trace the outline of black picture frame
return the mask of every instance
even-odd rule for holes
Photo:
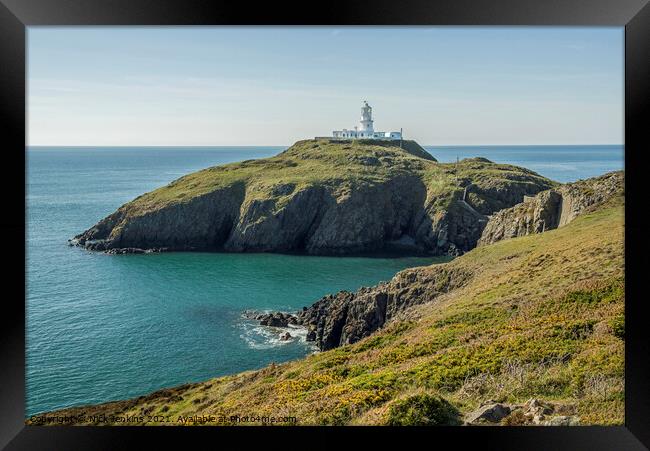
[[[337,447],[346,439],[338,436],[354,433],[365,447],[402,436],[415,446],[435,447],[477,444],[483,449],[633,450],[650,448],[650,345],[643,312],[643,271],[649,266],[640,211],[644,210],[644,138],[649,106],[650,58],[650,9],[647,0],[569,0],[550,2],[534,0],[466,0],[430,1],[363,0],[346,3],[339,0],[303,5],[190,0],[0,0],[0,122],[2,126],[2,150],[5,172],[1,180],[4,196],[0,224],[5,260],[0,336],[0,413],[0,448],[13,449],[125,449],[136,440],[145,440],[149,449],[157,440],[170,445],[174,439],[187,446],[187,434],[205,439],[211,447],[226,446],[226,439],[245,440],[245,444],[318,447]],[[25,182],[26,96],[25,91],[26,27],[36,25],[506,25],[625,26],[625,139],[626,201],[625,206],[626,312],[626,391],[625,426],[458,428],[339,428],[334,431],[321,428],[254,428],[243,431],[239,428],[142,428],[56,427],[24,426],[25,359],[25,266],[17,263],[25,258],[25,248],[20,239],[25,233]]]

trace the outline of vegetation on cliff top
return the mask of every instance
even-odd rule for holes
[[[434,302],[412,308],[374,334],[354,344],[313,355],[300,360],[161,391],[135,399],[58,411],[66,415],[107,415],[103,420],[84,419],[89,423],[111,423],[109,415],[137,415],[147,423],[151,414],[177,422],[180,416],[204,415],[229,416],[249,414],[296,417],[298,424],[454,424],[486,400],[523,402],[532,397],[554,401],[579,416],[581,424],[624,424],[624,339],[623,199],[619,196],[596,210],[580,216],[567,226],[540,234],[506,240],[475,249],[443,265],[473,274],[470,282],[437,298]],[[465,171],[480,162],[465,162]],[[418,159],[426,172],[429,163]],[[431,267],[407,271],[432,271]]]
[[[527,169],[505,164],[495,164],[480,158],[463,160],[459,163],[439,163],[425,150],[414,141],[404,140],[400,149],[398,141],[354,140],[346,141],[321,139],[317,140],[302,140],[274,157],[238,162],[212,167],[186,175],[165,186],[140,196],[124,206],[130,215],[138,215],[176,203],[184,202],[201,195],[239,183],[246,185],[247,199],[286,197],[305,186],[318,184],[346,187],[380,183],[401,174],[416,174],[426,182],[431,195],[446,193],[451,194],[459,189],[455,180],[465,178],[475,180],[486,187],[497,186],[500,181],[513,178],[554,184],[548,180]],[[273,190],[279,186],[293,186],[289,192]]]
[[[475,246],[488,215],[521,202],[524,197],[553,187],[555,183],[529,170],[509,165],[492,163],[482,158],[466,159],[458,163],[439,163],[414,141],[379,141],[356,140],[340,141],[322,139],[300,141],[274,157],[215,166],[184,176],[163,187],[138,197],[74,238],[72,242],[92,250],[119,252],[154,250],[177,251],[291,252],[321,255],[341,255],[382,251],[397,246],[403,252],[439,255],[463,253]]]

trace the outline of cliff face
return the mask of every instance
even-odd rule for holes
[[[542,192],[533,197],[526,198],[523,202],[512,207],[499,211],[490,217],[477,245],[491,244],[500,240],[542,232],[566,225],[579,215],[603,204],[616,196],[622,196],[624,192],[624,176],[622,171],[606,174],[602,176],[564,185],[547,191]]]
[[[468,159],[456,164],[440,164],[414,141],[395,142],[385,141],[346,141],[303,140],[275,157],[214,167],[185,176],[162,188],[138,197],[72,240],[76,244],[92,250],[123,252],[150,250],[208,250],[238,252],[299,252],[324,255],[338,255],[396,249],[413,253],[448,254],[457,255],[475,247],[489,214],[522,201],[525,195],[532,195],[555,186],[553,182],[523,168],[495,164],[483,159]]]
[[[389,282],[380,284],[371,288],[363,288],[354,293],[343,291],[333,295],[325,296],[308,308],[304,309],[297,314],[297,323],[308,328],[308,340],[314,341],[320,350],[328,350],[340,346],[354,343],[370,335],[409,307],[433,301],[442,294],[461,287],[471,280],[472,272],[460,268],[438,265],[423,269],[411,269],[400,272]]]

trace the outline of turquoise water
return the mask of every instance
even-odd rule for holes
[[[278,341],[276,334],[241,318],[243,309],[291,311],[310,304],[323,295],[343,289],[352,290],[386,280],[403,268],[432,263],[431,258],[348,258],[295,256],[264,254],[222,254],[188,253],[109,256],[67,246],[67,239],[84,230],[135,196],[167,183],[184,174],[210,165],[274,155],[283,147],[221,148],[30,148],[27,153],[27,383],[26,404],[27,415],[68,406],[101,402],[141,395],[160,388],[201,380],[297,358],[314,350],[300,338],[288,343]],[[621,146],[609,148],[594,147],[498,148],[431,148],[431,152],[443,162],[467,156],[484,156],[494,161],[524,165],[556,180],[569,181],[623,168]]]

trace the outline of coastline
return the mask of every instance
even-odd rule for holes
[[[127,199],[133,196],[132,194],[125,194],[116,191],[114,195],[110,192],[103,196],[106,198],[106,202],[104,203],[105,207],[101,207],[105,210],[110,209],[115,208],[110,206],[111,204],[109,203],[111,199],[120,199],[120,196],[124,196],[122,198],[126,200]],[[82,259],[83,260],[87,260],[87,258],[91,258],[90,262],[92,262],[97,261],[98,263],[104,261],[109,261],[112,257],[109,258],[109,260],[102,259],[98,260],[95,258],[90,254],[84,253],[80,253],[80,255],[79,255]],[[35,164],[31,164],[29,173],[30,177],[38,176],[39,172],[34,172],[35,170],[38,171],[38,166],[33,165]],[[306,300],[302,301],[300,305],[306,305],[312,300],[314,300],[318,298],[318,296],[313,296],[313,297],[305,299]],[[140,188],[141,185],[132,188],[133,192],[142,192],[146,190],[147,189]],[[136,275],[141,272],[143,273],[141,274],[145,274],[149,271],[143,272],[138,269],[139,265],[137,265],[132,268],[136,270],[137,271],[133,274]],[[161,184],[162,183],[158,181],[148,182],[144,181],[150,185],[148,186],[153,186]],[[101,293],[108,289],[108,287],[105,289],[100,286],[94,289],[96,290],[96,291]],[[42,199],[42,195],[37,192],[39,191],[35,191],[35,188],[28,189],[34,194],[38,194]],[[90,283],[90,287],[97,284],[91,280],[88,281],[83,283],[86,284]],[[105,190],[103,187],[99,188],[98,186],[98,193],[105,192]],[[125,263],[131,260],[128,259],[130,258],[121,259],[122,258],[118,259]],[[35,210],[33,205],[30,211],[34,212],[38,212],[40,210]],[[196,253],[195,256],[199,257],[203,257],[204,256],[200,253]],[[136,294],[136,296],[139,296],[143,299],[148,299],[140,294]],[[86,192],[93,193],[92,189],[85,189]],[[164,173],[166,169],[165,170],[163,165],[163,169],[158,171],[161,173]],[[177,257],[171,254],[166,254],[170,257],[175,258]],[[63,197],[62,199],[64,200],[70,198],[68,194],[65,194],[69,197]],[[31,254],[34,256],[39,254],[35,254],[33,250],[32,249]],[[33,306],[38,304],[34,304],[34,300],[30,301],[30,302]],[[34,221],[30,219],[30,224],[38,224],[33,222]],[[183,255],[177,255],[179,258],[183,258]],[[130,264],[126,266],[129,267],[134,266]],[[86,273],[89,269],[83,269]],[[226,254],[222,254],[226,257],[228,257],[228,255]],[[125,266],[121,263],[118,267],[121,266]],[[36,307],[32,307],[32,311],[36,311],[33,309]],[[77,229],[78,226],[77,226],[72,230]],[[204,257],[209,257],[209,255],[205,255]],[[31,273],[34,274],[34,270],[32,270]],[[31,200],[33,201],[28,201],[33,203],[35,201]],[[253,254],[246,254],[247,256]],[[77,152],[81,152],[80,149],[79,151],[75,151]],[[187,157],[183,157],[184,160]],[[201,164],[205,165],[205,163],[201,163]],[[70,230],[70,227],[68,227],[68,230]],[[65,251],[65,248],[61,250]],[[332,258],[336,259],[336,257],[332,257]],[[88,275],[89,275],[93,273],[88,273]],[[33,291],[32,289],[32,293],[36,293]],[[56,314],[56,311],[52,313]],[[65,281],[65,274],[64,276],[63,275]],[[325,258],[329,258],[327,257],[322,257]],[[156,178],[156,180],[160,180],[158,179]],[[111,202],[115,202],[114,200]],[[88,255],[88,257],[84,256]],[[34,236],[33,233],[32,236]],[[34,342],[33,339],[32,342]]]

